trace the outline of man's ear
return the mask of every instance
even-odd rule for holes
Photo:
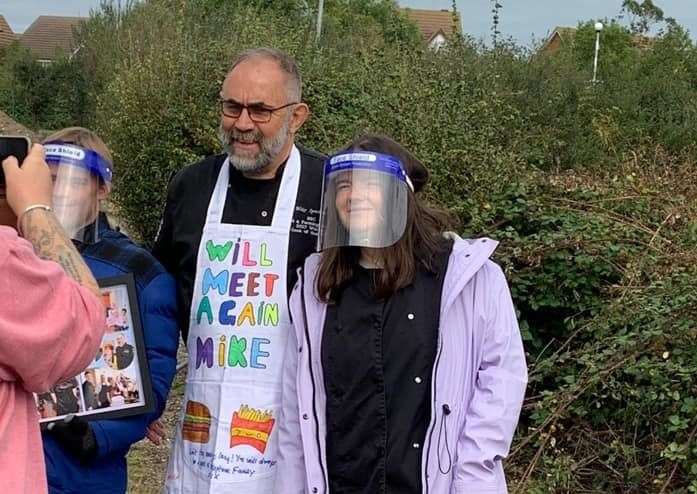
[[[310,114],[310,111],[308,105],[304,103],[298,103],[295,107],[291,116],[290,125],[290,129],[289,129],[292,134],[296,134],[308,118]]]

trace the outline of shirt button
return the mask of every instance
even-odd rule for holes
[[[414,449],[418,449],[420,448],[420,444],[418,443],[413,443],[412,446]]]
[[[318,492],[318,488],[317,487],[313,487],[312,491],[313,493],[317,493]]]
[[[262,210],[261,212],[261,216],[265,218],[268,216],[268,212],[266,210]]]
[[[407,316],[409,320],[413,320],[414,318],[415,317],[413,313],[409,313]]]
[[[303,414],[302,418],[305,420],[308,420],[309,416],[308,418],[308,414]]]
[[[418,384],[422,383],[422,378],[418,376],[414,378],[414,382]]]

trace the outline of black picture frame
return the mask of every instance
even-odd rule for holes
[[[117,326],[110,323],[109,309],[105,308],[107,319],[107,330],[100,345],[100,349],[92,363],[77,376],[55,386],[48,392],[35,395],[41,423],[45,424],[59,420],[71,414],[79,416],[87,420],[97,420],[112,419],[150,413],[155,410],[155,402],[152,388],[150,372],[145,352],[143,331],[136,291],[135,279],[132,273],[97,280],[103,297],[113,299],[115,292],[119,294],[118,299],[126,298],[118,309],[126,312],[126,316],[120,316],[126,325]],[[131,355],[130,359],[124,367],[119,366],[118,346],[114,346],[113,342],[122,338],[123,347],[132,347],[124,355]],[[89,408],[85,392],[85,386],[89,380],[86,375],[90,370],[94,379],[91,403],[96,403],[98,407]],[[66,407],[61,408],[59,389],[62,396],[68,396],[71,409],[69,413],[63,413]],[[101,389],[106,386],[108,390],[103,394],[108,396],[108,405],[103,404],[101,398]],[[107,360],[105,350],[106,346],[111,346],[112,356]],[[56,415],[46,416],[46,408],[52,406]],[[111,397],[111,390],[120,387],[119,394]],[[119,395],[123,402],[115,404],[112,400]],[[71,410],[77,402],[78,412]],[[133,401],[128,402],[122,391]],[[119,384],[112,386],[109,382],[118,382]],[[101,381],[97,384],[97,375]],[[137,399],[132,398],[137,394]]]

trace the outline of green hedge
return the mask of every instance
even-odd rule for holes
[[[0,108],[28,127],[36,129],[54,129],[63,127],[78,121],[83,121],[87,118],[85,101],[87,93],[81,65],[77,61],[63,58],[45,67],[33,59],[29,51],[16,42],[0,50]]]

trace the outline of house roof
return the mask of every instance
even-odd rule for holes
[[[39,136],[35,133],[27,128],[16,122],[4,112],[0,109],[0,134],[13,135],[19,135],[29,137],[34,142],[39,142]]]
[[[428,43],[440,32],[443,36],[447,38],[454,34],[461,34],[462,31],[459,13],[455,12],[455,19],[453,19],[453,12],[448,10],[432,10],[403,8],[401,10],[410,20],[416,24],[420,31],[424,40]]]
[[[541,47],[540,51],[545,52],[555,52],[561,47],[561,43],[572,42],[576,33],[577,29],[572,27],[557,26],[552,30],[550,35]],[[556,39],[560,39],[558,43],[554,44]]]
[[[553,30],[541,49],[542,51],[546,50],[556,37],[559,37],[562,43],[572,42],[578,28],[558,26],[553,29]],[[634,47],[641,50],[650,48],[656,39],[654,38],[636,34],[632,35],[632,36],[632,43]]]
[[[20,37],[20,43],[31,51],[35,57],[39,59],[52,60],[61,52],[69,55],[75,48],[74,28],[82,21],[87,19],[80,17],[71,17],[45,16],[41,15],[35,20]]]
[[[0,15],[0,49],[8,45],[17,39],[11,28],[4,17],[5,16]]]
[[[552,31],[552,35],[549,37],[553,37],[556,34],[560,36],[564,40],[572,40],[575,35],[577,31],[577,28],[572,27],[556,26]]]

